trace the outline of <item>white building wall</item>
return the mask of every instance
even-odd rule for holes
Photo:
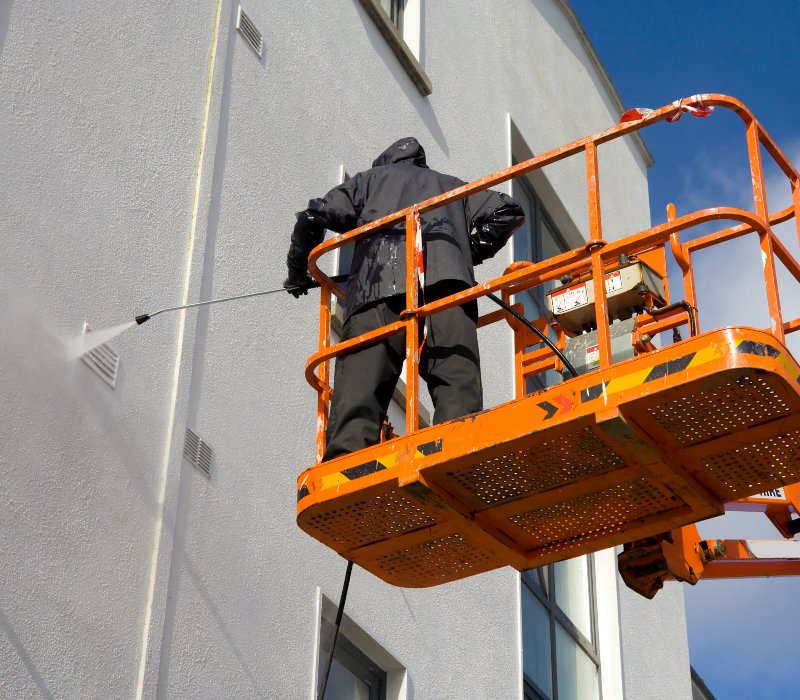
[[[553,0],[459,3],[420,0],[419,56],[433,84],[433,95],[422,98],[358,0],[330,3],[249,0],[244,7],[265,37],[261,61],[234,31],[237,5],[227,0],[109,4],[7,0],[0,10],[0,134],[0,204],[4,254],[0,273],[4,401],[0,461],[0,697],[312,697],[320,596],[337,602],[345,562],[294,527],[296,475],[313,461],[314,395],[303,379],[304,362],[317,343],[315,294],[296,300],[285,294],[160,316],[112,341],[123,358],[116,390],[104,385],[80,363],[63,361],[57,343],[78,334],[84,321],[99,329],[166,306],[280,286],[294,213],[338,182],[340,165],[355,173],[397,137],[414,134],[425,146],[431,166],[470,179],[509,165],[509,114],[531,153],[540,153],[614,123],[619,111],[561,2]],[[347,608],[349,618],[411,672],[402,684],[406,698],[520,698],[519,575],[506,569],[432,589],[398,590],[356,569]],[[649,221],[644,157],[633,141],[600,149],[605,233],[608,239],[645,227]],[[510,335],[498,327],[481,335],[487,406],[512,398]],[[549,183],[582,236],[588,234],[582,159],[546,170]],[[187,425],[215,450],[210,482],[180,459]],[[499,275],[512,256],[509,248],[480,270],[482,280]],[[617,643],[615,627],[604,638]]]
[[[0,698],[130,696],[135,688],[154,523],[157,517],[162,465],[172,437],[167,421],[178,332],[176,316],[153,325],[152,333],[131,333],[117,342],[123,359],[115,392],[77,363],[64,363],[55,342],[78,335],[85,320],[98,329],[180,296],[203,100],[204,66],[212,14],[211,4],[144,2],[132,4],[6,0],[0,9],[0,202],[3,255],[0,277],[3,408],[0,423]]]
[[[625,698],[641,700],[660,700],[664,698],[692,698],[691,675],[687,677],[685,670],[690,664],[688,651],[683,589],[681,584],[675,581],[666,583],[653,600],[648,600],[620,584],[619,591],[620,625],[625,632],[622,636],[622,651]]]

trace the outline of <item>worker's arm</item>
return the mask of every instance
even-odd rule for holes
[[[318,245],[322,243],[326,229],[338,232],[344,232],[356,227],[361,209],[362,193],[362,185],[360,173],[344,183],[334,188],[323,197],[310,200],[308,208],[298,213],[287,257],[287,266],[289,274],[283,285],[295,296],[299,295],[291,290],[300,288],[312,281],[307,272],[309,254]]]
[[[468,218],[471,227],[470,234],[470,246],[474,264],[479,264],[495,255],[507,242],[515,230],[523,224],[525,218],[523,208],[508,195],[491,190],[485,190],[469,197],[466,203]]]
[[[311,251],[324,240],[324,231],[328,229],[337,232],[345,232],[356,227],[362,206],[362,180],[360,172],[348,181],[334,188],[323,197],[310,200],[307,209],[297,214],[297,221],[293,230],[287,262],[290,269],[307,269],[308,258]]]

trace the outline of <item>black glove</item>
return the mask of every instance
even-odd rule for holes
[[[473,265],[478,265],[495,255],[495,251],[490,241],[486,239],[486,232],[480,227],[471,231],[469,235],[469,239],[472,261]]]
[[[315,284],[305,267],[296,267],[288,265],[288,276],[282,285],[288,293],[297,298],[301,295],[306,295],[310,286]]]

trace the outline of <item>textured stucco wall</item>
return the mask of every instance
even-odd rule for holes
[[[294,212],[338,182],[340,164],[355,173],[397,137],[413,133],[424,143],[432,166],[471,179],[509,165],[509,114],[534,155],[607,126],[619,116],[560,5],[550,0],[470,4],[422,1],[421,55],[435,92],[421,98],[358,0],[330,3],[251,0],[245,8],[264,35],[265,56],[259,61],[234,30],[236,5],[217,1],[104,5],[16,0],[0,10],[0,149],[8,158],[0,173],[3,318],[14,331],[3,336],[2,382],[10,398],[2,412],[0,621],[0,695],[212,697],[311,697],[318,593],[337,601],[345,564],[293,525],[296,475],[313,461],[314,395],[303,379],[304,361],[317,341],[313,294],[296,301],[285,294],[156,318],[112,341],[123,357],[117,390],[104,386],[80,364],[62,362],[55,343],[78,333],[84,320],[99,328],[177,303],[279,286]],[[409,669],[407,698],[515,698],[521,689],[518,575],[508,569],[430,590],[401,590],[356,570],[347,609],[351,619]],[[608,239],[648,225],[647,193],[642,155],[629,143],[600,151]],[[497,328],[481,336],[487,405],[511,398],[508,333]],[[587,233],[583,161],[576,159],[547,170],[547,178],[581,233]],[[179,459],[186,425],[215,449],[210,482]],[[482,280],[497,275],[512,258],[508,249],[480,270]],[[204,117],[209,58],[217,36],[208,118]]]
[[[620,623],[623,630],[622,643],[623,674],[625,698],[632,700],[660,700],[664,698],[679,700],[691,700],[692,695],[683,590],[680,583],[667,582],[653,600],[648,600],[620,584],[619,593]]]
[[[167,417],[177,335],[174,315],[114,341],[123,358],[115,392],[79,363],[64,363],[58,340],[78,336],[86,319],[94,329],[109,326],[177,298],[181,287],[201,111],[210,4],[147,2],[98,6],[92,2],[41,2],[13,0],[0,9],[0,153],[0,202],[3,249],[0,277],[3,408],[0,426],[0,697],[120,697],[134,693],[162,458],[168,441]]]

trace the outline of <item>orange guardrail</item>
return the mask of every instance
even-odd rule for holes
[[[419,324],[424,317],[465,302],[499,291],[507,303],[514,294],[570,275],[591,275],[594,294],[594,308],[598,337],[600,371],[612,365],[607,300],[603,274],[617,263],[620,255],[642,256],[668,244],[682,271],[686,301],[696,311],[697,303],[692,254],[754,232],[759,237],[770,322],[769,331],[782,343],[786,334],[800,329],[800,318],[785,320],[782,315],[775,260],[779,260],[800,283],[800,265],[772,231],[774,225],[795,218],[800,241],[800,175],[747,107],[733,97],[711,93],[697,95],[645,112],[643,118],[621,123],[402,210],[323,243],[313,250],[308,261],[311,274],[320,284],[319,350],[306,363],[306,378],[318,393],[316,455],[318,463],[324,451],[328,408],[332,389],[330,385],[330,362],[333,358],[400,332],[406,332],[406,434],[419,428],[418,409],[419,386],[416,338]],[[584,155],[590,238],[585,245],[543,261],[513,263],[502,276],[437,301],[419,306],[418,291],[419,274],[414,253],[414,216],[574,156]],[[598,146],[665,120],[673,119],[694,105],[725,108],[737,114],[744,121],[755,211],[731,207],[706,208],[678,217],[672,206],[666,222],[613,242],[604,241],[600,205]],[[406,230],[406,309],[399,322],[336,345],[331,344],[331,297],[343,298],[345,292],[318,268],[318,261],[324,255],[404,219]],[[526,348],[539,342],[530,332],[502,311],[482,316],[479,326],[506,320],[515,330],[517,397],[524,394],[524,377],[559,366],[558,360],[548,347],[526,353]],[[780,211],[769,213],[762,157],[762,146],[786,176],[791,186],[792,205]],[[636,318],[636,335],[640,338],[687,323],[689,313],[679,309],[657,319],[644,313]],[[707,222],[727,221],[733,224],[716,232],[681,243],[680,234]]]

